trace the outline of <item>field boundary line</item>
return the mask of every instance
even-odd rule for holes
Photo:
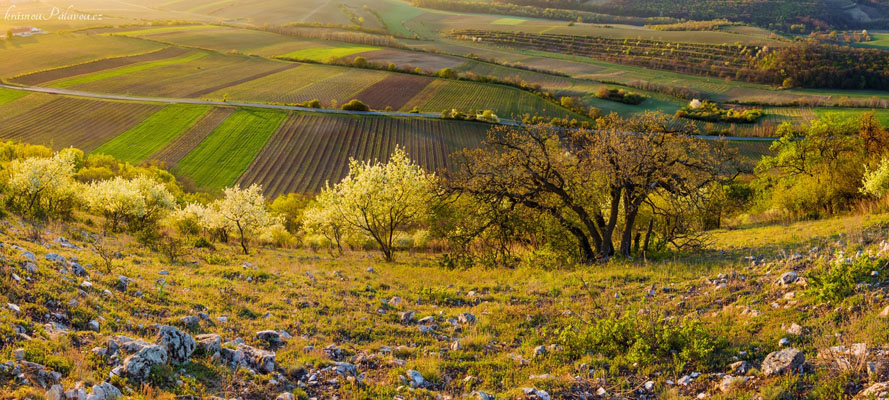
[[[232,102],[208,100],[154,97],[108,94],[56,88],[12,85],[0,82],[0,88],[33,92],[55,95],[82,97],[107,100],[145,102],[171,104],[185,104],[250,108],[287,111],[297,111],[328,114],[338,114],[364,116],[383,116],[413,118],[426,118],[443,119],[440,114],[374,111],[365,112],[280,105],[242,102]],[[708,140],[749,141],[774,141],[779,138],[748,137],[734,136],[695,136],[702,139]],[[499,125],[518,126],[522,123],[502,118]]]

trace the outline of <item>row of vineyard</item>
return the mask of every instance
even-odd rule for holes
[[[589,36],[554,34],[542,34],[522,32],[506,32],[482,30],[460,30],[449,33],[454,38],[521,48],[587,57],[609,62],[631,65],[674,72],[723,78],[753,79],[755,75],[755,63],[767,54],[769,50],[756,46],[734,45],[717,45],[682,43],[637,39],[617,39]]]
[[[375,159],[386,160],[396,146],[402,146],[417,163],[430,170],[446,169],[450,167],[449,156],[460,149],[479,146],[490,125],[480,123],[429,119],[417,119],[293,113],[271,138],[238,182],[244,185],[254,183],[262,184],[266,193],[272,196],[292,192],[312,192],[320,190],[326,183],[339,181],[347,174],[349,159],[370,160]]]

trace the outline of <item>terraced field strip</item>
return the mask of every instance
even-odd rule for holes
[[[243,109],[234,113],[221,124],[192,151],[179,162],[174,172],[189,178],[200,187],[220,188],[234,184],[242,173],[247,169],[288,115],[284,112]]]
[[[354,96],[365,103],[373,109],[381,110],[388,106],[395,110],[402,108],[407,102],[423,90],[433,79],[427,77],[403,74],[392,74],[384,79],[368,87]]]
[[[104,142],[130,129],[151,115],[160,110],[162,106],[151,104],[80,99],[62,97],[51,101],[4,121],[0,126],[0,140],[17,140],[51,146],[57,149],[73,146],[88,152],[93,150]]]
[[[346,43],[338,43],[334,46],[322,46],[297,50],[289,53],[278,56],[282,58],[300,60],[310,60],[322,62],[333,59],[337,59],[364,52],[379,50],[381,47]]]
[[[256,74],[226,82],[191,93],[185,96],[189,98],[199,97],[234,86],[245,83],[284,71],[290,69],[297,67],[299,65],[285,64],[277,68],[262,72]]]
[[[183,158],[194,149],[224,121],[235,112],[235,108],[223,107],[217,107],[205,115],[187,130],[165,146],[150,156],[148,159],[162,162],[169,167],[173,167]]]
[[[28,112],[44,104],[57,99],[57,97],[52,95],[40,93],[31,93],[31,94],[23,96],[0,105],[0,122],[13,118],[23,113]]]
[[[490,63],[475,61],[469,61],[457,69],[458,71],[469,72],[483,76],[491,76],[501,78],[520,79],[530,83],[536,83],[548,88],[559,89],[564,89],[571,88],[574,83],[573,79],[566,77],[507,67]]]
[[[0,105],[2,105],[16,100],[27,95],[27,92],[12,90],[0,88]]]
[[[303,87],[289,94],[289,97],[295,102],[302,102],[317,99],[325,104],[329,104],[331,100],[335,100],[337,103],[341,104],[355,97],[355,95],[370,86],[386,78],[389,74],[385,72],[378,71],[358,70],[351,70],[341,74],[325,79]]]
[[[560,117],[579,118],[576,114],[570,112],[535,95],[510,87],[461,81],[447,81],[423,104],[419,106],[421,111],[434,112],[456,108],[462,111],[491,109],[499,116],[503,118],[509,118],[527,113],[548,117]]]
[[[0,77],[12,77],[38,71],[42,71],[89,62],[101,59],[145,53],[167,47],[154,42],[121,37],[113,37],[101,35],[89,35],[69,33],[59,34],[54,33],[28,37],[13,41],[0,41]]]
[[[166,59],[181,56],[190,50],[177,47],[168,47],[163,49],[147,53],[136,55],[102,59],[81,64],[43,71],[12,78],[12,82],[25,85],[38,85],[71,77],[84,75],[144,62]]]
[[[143,96],[182,98],[203,90],[229,84],[270,71],[277,70],[290,63],[272,61],[260,58],[212,53],[195,60],[131,73],[112,79],[106,79],[76,86],[77,90],[102,93],[125,94],[137,94]]]
[[[211,98],[221,98],[225,96],[232,100],[247,101],[255,101],[275,103],[295,103],[300,102],[291,94],[302,88],[319,81],[345,73],[347,69],[313,64],[296,64],[294,68],[223,89],[207,96]]]
[[[54,83],[51,87],[56,87],[63,88],[75,86],[122,76],[156,68],[173,65],[187,63],[206,57],[208,53],[202,52],[198,52],[171,59],[149,62],[115,69],[59,81]]]
[[[140,162],[169,144],[187,130],[212,108],[208,106],[178,105],[168,105],[136,126],[95,149],[92,153],[109,154],[120,160],[132,163]]]
[[[160,27],[145,29],[141,29],[129,31],[117,32],[111,34],[134,36],[139,36],[157,34],[171,32],[176,32],[188,30],[193,30],[216,29],[220,26],[212,25],[180,25],[178,26]]]
[[[347,174],[349,159],[370,160],[387,160],[396,145],[404,146],[412,158],[425,168],[432,171],[450,167],[447,157],[460,149],[479,146],[490,125],[461,121],[314,114],[310,113],[293,113],[272,137],[238,181],[242,185],[257,183],[263,185],[264,191],[271,196],[294,192],[314,192],[320,190],[326,182],[337,182]]]
[[[846,118],[859,117],[865,114],[871,113],[875,113],[875,118],[883,124],[883,126],[889,126],[889,110],[881,109],[876,109],[844,108],[817,108],[811,111],[819,118],[828,117],[835,117]]]

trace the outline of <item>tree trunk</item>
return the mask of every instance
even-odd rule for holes
[[[649,220],[649,221],[645,236],[643,248],[642,252],[643,258],[647,258],[647,254],[653,229],[653,225],[654,221],[653,219]]]
[[[241,246],[243,251],[245,255],[249,255],[248,249],[246,245],[246,239],[243,230],[240,223],[238,222],[237,224],[239,232]]]
[[[619,212],[621,200],[622,188],[618,187],[611,189],[611,201],[609,213],[609,218],[607,224],[603,227],[602,238],[602,242],[599,251],[603,257],[612,257],[615,253],[613,239],[613,235],[619,216]]]

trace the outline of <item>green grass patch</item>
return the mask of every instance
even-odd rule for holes
[[[175,172],[190,178],[199,186],[210,188],[220,188],[234,184],[238,177],[244,172],[264,146],[270,137],[278,128],[286,117],[286,113],[274,111],[242,110],[233,114],[218,127],[191,152],[180,161]]]
[[[514,18],[504,17],[506,18],[501,18],[496,20],[492,22],[492,24],[497,25],[518,25],[523,23],[527,21],[526,19],[518,18]]]
[[[132,163],[142,161],[167,145],[184,132],[212,108],[208,106],[169,105],[151,116],[141,123],[97,148],[92,153],[109,154],[120,160]]]
[[[866,42],[858,44],[859,46],[866,47],[871,47],[889,49],[889,34],[883,33],[871,33],[870,35],[873,40]]]
[[[191,62],[203,58],[209,53],[199,52],[173,59],[163,60],[139,64],[135,65],[101,72],[73,78],[56,82],[51,85],[53,87],[64,88],[98,81],[121,76],[155,68]]]
[[[877,120],[881,122],[885,126],[889,126],[889,110],[880,110],[856,108],[816,108],[814,111],[819,118],[824,118],[830,116],[837,116],[842,118],[859,117],[862,115],[873,112]]]
[[[161,33],[176,32],[190,30],[198,30],[219,28],[219,26],[209,25],[190,25],[186,26],[176,26],[160,27],[115,33],[114,34],[132,35],[136,36],[141,35],[157,34]]]
[[[381,49],[378,47],[343,43],[345,44],[334,46],[325,46],[308,48],[299,50],[282,55],[281,57],[301,60],[326,61],[332,59],[336,59],[364,52],[377,50]]]
[[[0,88],[0,105],[2,105],[13,101],[25,96],[29,94],[29,92],[9,89]]]
[[[412,6],[405,2],[394,0],[390,0],[386,2],[391,6],[380,10],[379,14],[388,28],[393,33],[409,37],[415,34],[403,24],[410,20],[425,13],[425,11]]]

